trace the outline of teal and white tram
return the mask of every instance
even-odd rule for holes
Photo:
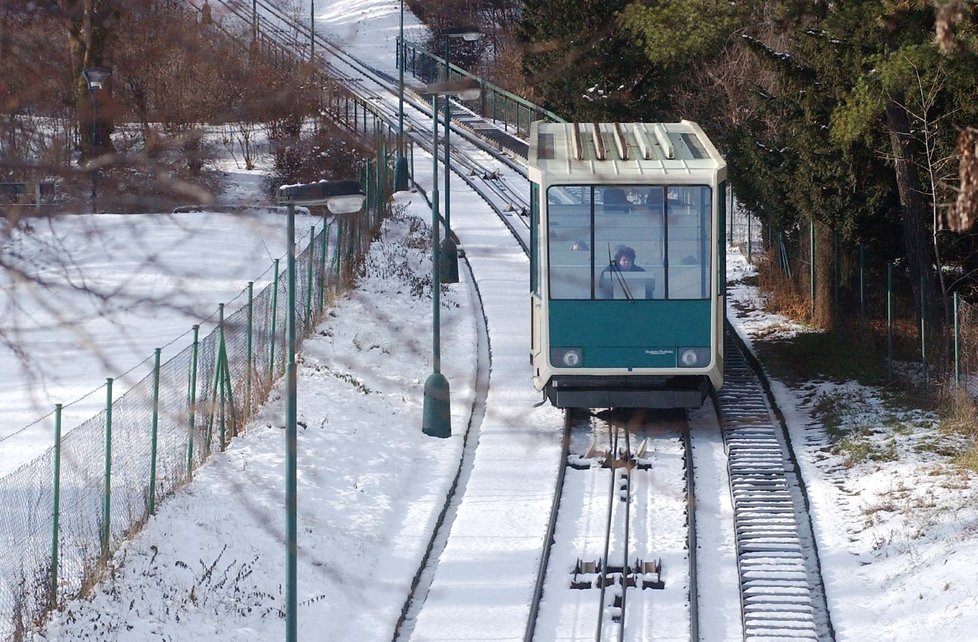
[[[698,125],[684,120],[678,123],[532,123],[528,158],[531,187],[531,293],[533,382],[559,408],[686,408],[701,406],[711,384],[718,390],[723,382],[723,336],[725,312],[725,197],[726,163]]]

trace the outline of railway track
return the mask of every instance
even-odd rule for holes
[[[642,418],[628,422],[611,415],[577,417],[565,426],[565,444],[545,550],[542,556],[524,639],[699,639],[697,584],[701,569],[697,569],[694,479],[688,429],[681,418]],[[774,420],[762,384],[737,346],[728,337],[725,387],[714,397],[727,452],[744,638],[749,640],[834,639],[834,633],[826,603],[803,488],[796,474],[789,445]],[[494,209],[526,252],[528,247],[527,194],[524,166],[511,150],[525,149],[525,143],[454,102],[452,169]],[[371,117],[389,125],[397,120],[397,79],[354,58],[317,35],[317,47],[332,57],[318,61],[372,108]],[[406,135],[420,147],[432,151],[431,107],[422,97],[406,91]],[[297,24],[266,0],[257,3],[290,30],[308,35],[308,26]],[[234,2],[219,0],[233,11],[242,11]]]
[[[539,571],[536,594],[524,640],[575,639],[616,640],[646,639],[650,634],[671,638],[690,635],[683,623],[690,622],[686,592],[691,579],[686,549],[688,496],[681,490],[688,453],[682,436],[686,429],[683,413],[631,413],[609,412],[596,415],[577,415],[566,423],[564,465],[552,520],[551,544]]]
[[[784,640],[791,639],[832,640],[834,636],[820,572],[817,547],[812,532],[804,490],[796,472],[792,453],[781,428],[774,420],[759,376],[750,368],[746,356],[728,328],[726,343],[725,384],[717,394],[717,406],[728,456],[728,472],[734,511],[734,524],[740,585],[743,629],[745,640]]]

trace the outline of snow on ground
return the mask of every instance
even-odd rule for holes
[[[398,244],[428,212],[417,195],[400,195],[406,216],[388,225],[386,240],[372,250],[372,270],[358,291],[341,300],[302,350],[299,378],[300,457],[299,466],[299,639],[388,640],[462,449],[459,437],[436,441],[420,434],[420,388],[430,367],[426,344],[431,302],[413,291],[426,272],[427,259]],[[839,640],[978,639],[978,595],[972,570],[978,560],[975,476],[950,467],[947,457],[957,438],[939,433],[932,413],[896,410],[883,392],[847,382],[815,381],[792,387],[773,381],[810,495],[833,623]],[[163,502],[158,515],[114,557],[112,576],[86,600],[70,602],[34,640],[282,639],[284,628],[283,472],[282,383],[262,413],[230,447],[201,469],[194,482]],[[321,0],[316,5],[319,29],[339,35],[351,52],[392,73],[397,0]],[[464,425],[471,406],[471,374],[475,345],[469,283],[450,286],[442,319],[452,328],[442,333],[457,429]],[[763,298],[742,279],[751,272],[738,253],[728,255],[731,319],[748,341],[811,331],[763,310]],[[468,538],[447,551],[458,564],[446,582],[465,585],[464,555],[500,544],[490,533],[480,548],[476,503],[463,509]],[[863,435],[872,455],[855,461],[851,451],[832,447],[822,421],[826,407],[835,408],[846,430]],[[500,398],[498,412],[518,418],[514,403],[531,397],[528,371],[524,394],[513,386]],[[480,283],[501,290],[508,284],[484,263],[472,264]],[[496,449],[509,443],[503,430],[480,444],[479,457],[491,463]],[[512,319],[489,318],[490,332],[512,333]],[[721,635],[733,625],[718,620],[700,628]],[[716,498],[710,511],[729,515],[729,498]],[[500,593],[499,602],[475,607],[512,606],[513,595]],[[701,442],[708,457],[717,457],[717,444]],[[261,270],[279,252],[259,253]],[[492,505],[491,487],[481,487],[481,501]],[[282,239],[281,227],[254,236]],[[155,340],[163,343],[186,330],[182,327]],[[250,191],[232,176],[232,190]],[[150,344],[126,368],[151,353]],[[724,493],[719,479],[704,485]],[[516,353],[503,352],[516,369]],[[729,564],[727,555],[706,558]],[[445,598],[435,583],[434,601]],[[711,541],[727,546],[719,532]],[[209,304],[223,299],[216,290]],[[409,30],[418,23],[408,14]]]
[[[0,353],[0,370],[7,374],[0,381],[0,448],[4,448],[0,476],[8,473],[53,445],[52,420],[22,429],[53,410],[54,403],[65,403],[63,422],[66,432],[104,407],[104,395],[87,395],[110,377],[117,378],[128,372],[112,389],[116,397],[152,371],[153,349],[165,346],[164,359],[192,343],[192,325],[203,323],[201,337],[216,325],[218,303],[234,300],[252,280],[257,292],[272,281],[272,260],[284,254],[286,217],[263,209],[234,214],[204,213],[174,214],[109,214],[66,216],[33,220],[0,249],[5,261],[23,270],[23,278],[6,271],[0,277],[3,312],[3,342],[17,347],[18,352],[4,345]],[[239,299],[228,313],[247,302]],[[320,220],[301,218],[307,225]]]
[[[359,289],[341,298],[302,349],[298,367],[299,511],[298,619],[300,639],[389,640],[454,473],[461,446],[460,429],[451,439],[433,439],[420,433],[423,380],[430,372],[430,297],[423,284],[431,264],[422,248],[427,232],[417,194],[403,197],[406,210],[385,225],[385,242],[374,245]],[[140,534],[120,548],[112,563],[112,580],[98,587],[91,599],[70,602],[35,640],[279,639],[283,636],[284,580],[284,382],[280,381],[261,413],[229,447],[200,469],[193,482],[166,501]],[[454,357],[443,368],[452,384],[453,418],[457,427],[472,403],[475,329],[466,283],[446,289],[443,314],[443,350]]]
[[[978,481],[975,474],[953,466],[948,456],[969,446],[962,436],[940,431],[935,412],[896,406],[886,392],[849,381],[812,381],[791,387],[773,380],[772,389],[785,416],[812,505],[813,520],[833,623],[839,640],[915,640],[937,636],[952,640],[978,640],[978,590],[975,586],[973,568],[978,550]],[[810,329],[763,310],[763,297],[743,279],[755,273],[738,252],[728,253],[731,322],[749,343],[775,336],[783,340]],[[844,436],[842,443],[830,441],[829,430]]]

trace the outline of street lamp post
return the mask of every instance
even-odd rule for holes
[[[394,179],[394,191],[403,191],[408,189],[408,171],[407,160],[404,153],[404,70],[405,66],[404,55],[405,51],[404,42],[404,0],[400,1],[400,23],[397,55],[398,59],[399,83],[398,135]]]
[[[315,27],[315,0],[310,0],[310,63],[314,63],[314,49]]]
[[[445,104],[445,132],[444,136],[445,146],[445,208],[444,215],[446,234],[440,246],[442,256],[441,271],[442,281],[446,283],[459,283],[458,266],[458,249],[451,232],[450,163],[451,100],[446,97]],[[450,42],[452,38],[461,39],[467,42],[473,42],[479,40],[483,34],[475,27],[462,26],[448,28],[443,31],[445,48],[445,82],[451,82],[450,59]]]
[[[438,96],[456,96],[466,100],[477,99],[480,94],[480,87],[478,82],[471,79],[461,81],[438,83],[426,86],[420,92],[432,97],[433,143],[432,147],[433,161],[433,176],[431,200],[432,204],[432,253],[433,257],[432,276],[433,321],[432,332],[432,349],[433,353],[432,372],[425,381],[422,426],[423,433],[430,436],[446,438],[451,436],[450,388],[448,380],[441,372],[440,341],[440,245],[439,241],[440,231],[438,181],[438,153],[437,141],[438,119]]]
[[[87,84],[92,101],[92,137],[91,156],[90,160],[94,159],[97,154],[97,103],[96,90],[101,89],[112,73],[110,69],[99,67],[92,67],[83,69],[82,75]],[[92,173],[91,196],[93,214],[97,212],[96,202],[97,196],[97,169],[93,167]]]
[[[358,212],[362,209],[365,198],[364,190],[356,180],[338,180],[279,187],[278,202],[287,206],[287,278],[288,300],[287,323],[287,351],[288,359],[286,369],[287,390],[286,397],[286,548],[287,557],[286,580],[286,642],[296,642],[297,630],[296,612],[297,606],[297,383],[295,353],[296,341],[296,315],[295,310],[296,288],[295,239],[295,206],[325,205],[329,213],[336,215],[346,215]]]

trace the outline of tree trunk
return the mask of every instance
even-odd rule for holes
[[[110,136],[114,128],[109,109],[110,84],[94,91],[98,94],[92,95],[82,74],[84,69],[92,67],[108,67],[107,56],[113,34],[113,22],[118,13],[111,0],[58,0],[66,20],[68,44],[73,67],[72,72],[75,79],[75,102],[78,118],[82,160],[115,151]]]
[[[933,276],[931,267],[933,263],[927,226],[930,215],[930,211],[923,198],[921,181],[915,161],[917,152],[916,143],[910,134],[910,126],[907,112],[894,97],[887,97],[885,108],[888,132],[894,159],[896,180],[901,204],[903,236],[911,286],[918,301],[923,297],[927,307],[926,317],[933,322],[939,315],[940,306],[933,296]]]

